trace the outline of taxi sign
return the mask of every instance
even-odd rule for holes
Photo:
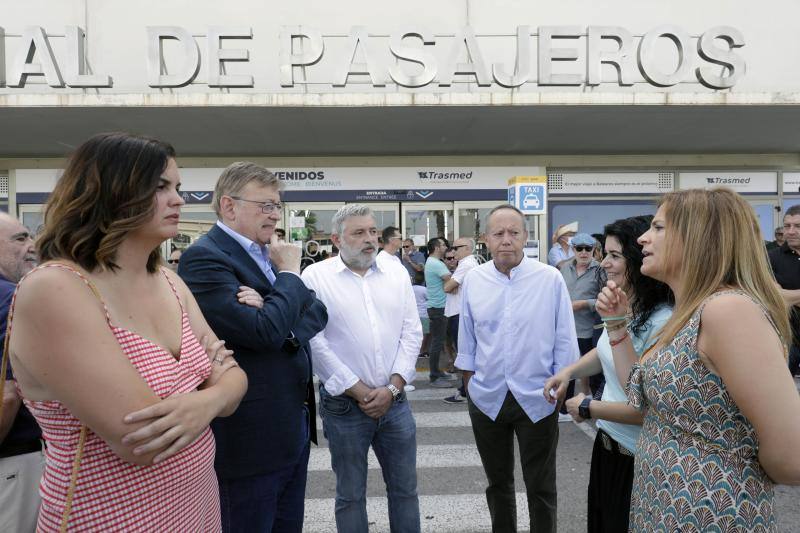
[[[547,193],[547,176],[517,176],[508,180],[508,203],[516,207],[526,215],[542,215],[546,213]]]

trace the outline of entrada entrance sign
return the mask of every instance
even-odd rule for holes
[[[745,44],[741,32],[730,26],[716,26],[695,37],[676,25],[658,26],[635,38],[629,29],[617,26],[538,26],[518,26],[515,35],[478,35],[467,25],[454,34],[442,36],[421,28],[404,28],[391,33],[372,33],[364,26],[352,26],[344,46],[328,47],[333,38],[341,45],[342,36],[325,36],[317,29],[305,26],[283,26],[278,37],[280,87],[289,88],[310,83],[337,88],[346,87],[356,91],[393,84],[408,88],[446,87],[463,82],[489,87],[517,88],[527,84],[568,87],[608,85],[631,86],[640,79],[654,87],[670,87],[686,82],[698,82],[711,89],[729,89],[745,74],[745,60],[736,51]],[[246,42],[260,37],[251,27],[209,26],[204,36],[178,26],[146,26],[142,39],[146,39],[147,85],[152,88],[179,88],[196,82],[202,67],[208,88],[253,88],[257,64],[248,72],[229,73],[235,63],[249,63],[251,57]],[[66,47],[60,58],[53,51],[49,36],[41,26],[27,26],[12,53],[6,70],[0,60],[0,87],[24,88],[30,76],[42,77],[50,87],[113,88],[113,72],[88,73],[84,31],[76,25],[65,28]],[[513,52],[499,51],[490,39],[501,37],[516,43]],[[614,80],[603,79],[601,72],[605,64],[617,72]],[[0,27],[0,59],[5,55],[6,33]],[[95,54],[114,52],[104,48],[90,51]],[[207,50],[201,55],[198,36]]]

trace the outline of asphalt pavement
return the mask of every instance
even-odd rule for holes
[[[491,531],[489,515],[485,499],[485,478],[475,444],[465,403],[450,405],[441,400],[452,393],[455,389],[432,389],[427,384],[427,374],[418,373],[417,390],[407,394],[417,423],[418,490],[420,497],[422,531],[433,533],[474,533]],[[586,531],[586,491],[594,432],[594,425],[586,423],[561,422],[559,426],[560,433],[557,458],[558,512],[558,532],[577,533]],[[330,468],[330,456],[321,429],[323,424],[317,419],[321,446],[312,447],[306,495],[305,531],[309,533],[332,533],[336,531],[334,517],[335,477]],[[370,452],[367,494],[370,532],[389,532],[386,491],[375,455]],[[777,486],[775,490],[778,532],[800,532],[800,487]],[[515,475],[519,531],[530,531],[524,485],[518,463]]]

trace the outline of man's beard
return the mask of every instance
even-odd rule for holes
[[[339,248],[339,254],[343,262],[350,268],[358,270],[365,270],[372,266],[375,260],[377,253],[377,248],[373,247],[373,251],[369,253],[362,252],[362,250],[354,247],[352,248],[347,245],[343,242],[341,242]]]

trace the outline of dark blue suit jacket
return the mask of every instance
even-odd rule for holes
[[[212,330],[232,350],[237,361],[248,377],[249,387],[237,411],[229,417],[216,419],[212,424],[217,446],[215,469],[222,478],[235,478],[269,473],[296,462],[305,446],[307,433],[316,443],[315,407],[310,356],[308,341],[326,326],[327,310],[296,274],[279,273],[273,286],[242,246],[215,225],[211,230],[183,253],[179,265],[179,274],[191,290]],[[260,309],[240,304],[236,296],[241,284],[257,290],[264,297],[264,306]],[[306,421],[304,404],[311,414]]]

